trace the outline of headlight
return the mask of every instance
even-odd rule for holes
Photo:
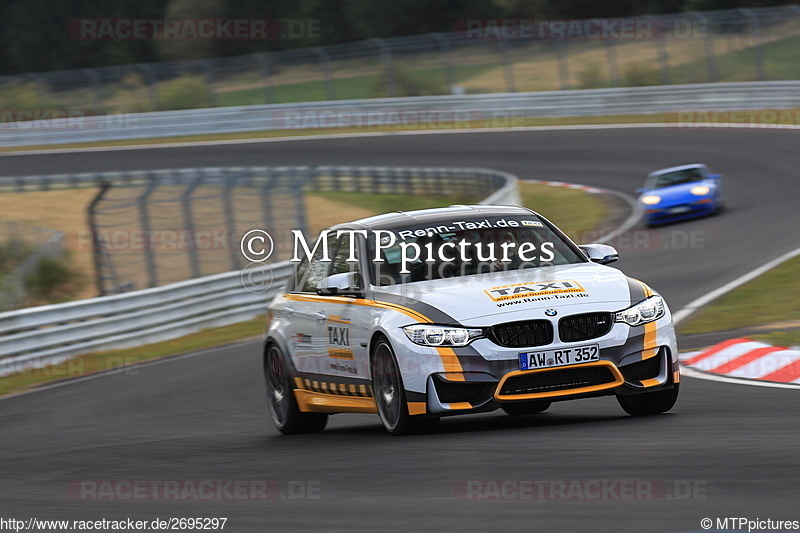
[[[691,187],[690,191],[693,195],[702,196],[707,195],[710,191],[710,187],[706,186],[696,186],[692,188]]]
[[[408,338],[413,342],[425,346],[465,346],[475,339],[481,337],[483,333],[481,329],[419,324],[403,327],[403,329]]]
[[[639,303],[624,310],[615,313],[615,322],[621,322],[633,326],[640,325],[654,321],[664,316],[665,312],[665,306],[663,298],[659,296],[652,296]]]
[[[659,196],[655,195],[649,195],[641,198],[641,201],[645,204],[649,205],[653,205],[657,204],[661,202],[661,198]]]

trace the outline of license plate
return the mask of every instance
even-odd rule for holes
[[[676,207],[667,209],[668,214],[678,214],[687,212],[691,210],[691,207],[687,206],[679,206],[681,207]]]
[[[599,349],[597,344],[574,347],[519,353],[519,362],[520,370],[530,370],[544,368],[563,366],[599,360]]]

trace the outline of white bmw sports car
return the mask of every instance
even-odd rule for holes
[[[313,246],[305,242],[286,290],[271,302],[264,348],[264,367],[269,410],[277,428],[285,434],[321,431],[332,413],[377,413],[389,433],[400,434],[429,430],[443,416],[491,411],[500,408],[510,415],[540,413],[556,401],[615,394],[622,408],[631,415],[657,414],[672,409],[679,391],[678,353],[670,312],[662,297],[645,284],[605,265],[619,259],[613,247],[598,244],[578,246],[548,220],[527,208],[504,206],[453,206],[444,208],[386,214],[335,226],[323,233]]]

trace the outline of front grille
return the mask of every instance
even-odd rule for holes
[[[603,336],[609,332],[613,324],[611,313],[603,312],[597,312],[567,316],[561,319],[558,326],[559,337],[562,342],[570,342],[583,341]]]
[[[536,372],[514,376],[507,379],[501,388],[500,395],[520,395],[536,393],[542,393],[581,388],[615,382],[615,377],[609,366],[599,365],[577,368],[566,368],[541,372]]]
[[[479,382],[452,382],[443,380],[435,377],[433,381],[440,402],[445,403],[470,402],[477,401],[483,397],[488,395],[487,386],[491,384]]]
[[[661,368],[661,357],[660,353],[648,359],[627,365],[619,367],[619,369],[626,381],[641,381],[655,378],[659,375]]]
[[[487,335],[492,342],[501,346],[513,348],[530,347],[545,345],[549,344],[553,342],[554,334],[552,324],[546,320],[531,320],[527,321],[513,322],[501,324],[488,328]]]

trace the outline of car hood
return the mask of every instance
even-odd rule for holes
[[[702,198],[691,193],[691,189],[695,187],[704,185],[713,190],[715,185],[702,181],[688,183],[646,191],[643,196],[652,195],[660,196],[662,200],[657,206],[648,206],[649,208],[678,203],[684,203],[688,201]]]
[[[488,322],[516,320],[512,315],[520,315],[520,319],[529,318],[532,310],[557,309],[568,305],[583,306],[597,304],[596,308],[610,311],[626,308],[642,298],[641,285],[614,268],[593,263],[576,264],[502,272],[412,283],[383,289],[374,298],[402,304],[429,317],[435,322],[469,324],[477,322],[486,322],[483,317],[498,317]],[[636,293],[632,295],[631,285]]]

